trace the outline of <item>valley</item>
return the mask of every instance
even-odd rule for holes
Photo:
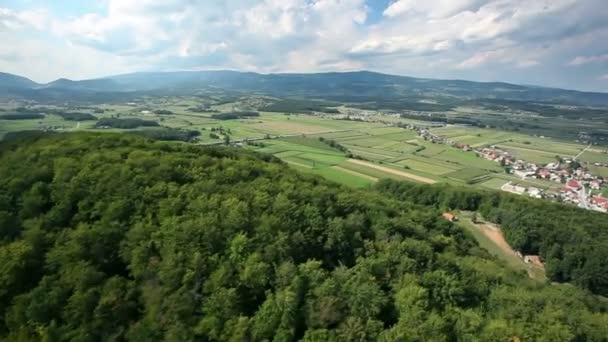
[[[510,131],[496,127],[429,120],[419,112],[412,116],[409,110],[362,109],[355,103],[338,103],[319,100],[299,101],[265,96],[237,96],[216,90],[214,94],[194,96],[138,97],[127,102],[121,102],[68,106],[25,103],[18,107],[11,103],[4,103],[0,117],[0,137],[26,131],[71,132],[75,131],[130,132],[164,140],[182,140],[204,145],[232,145],[274,155],[299,171],[319,175],[348,186],[367,187],[379,180],[386,178],[431,184],[436,182],[512,192],[528,196],[548,198],[602,211],[608,210],[608,201],[602,202],[607,188],[604,177],[608,176],[608,146],[601,141],[591,142],[585,137],[560,136],[559,132],[565,118],[552,120],[554,127],[552,136],[541,135],[541,131]],[[478,122],[485,115],[490,115],[488,110],[479,107],[446,112],[446,116],[458,115],[461,119]],[[491,112],[493,116],[516,116],[519,121],[538,122],[538,115],[514,115],[509,109],[502,112]],[[571,178],[586,188],[584,195],[565,191],[564,186]],[[9,120],[1,117],[14,113]],[[605,126],[594,124],[597,130]],[[547,169],[545,165],[554,165],[553,169]]]

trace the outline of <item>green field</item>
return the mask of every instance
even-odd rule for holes
[[[478,185],[483,187],[495,190],[500,190],[503,185],[507,183],[507,181],[503,179],[491,177],[487,180],[478,183]]]
[[[444,176],[451,179],[465,182],[471,184],[480,183],[489,179],[489,173],[484,170],[473,168],[467,168],[449,173]]]
[[[452,172],[455,170],[453,168],[449,168],[414,159],[404,159],[396,164],[409,167],[411,169],[436,175],[440,175]]]
[[[105,111],[94,115],[100,118],[134,118],[156,121],[162,126],[199,131],[199,144],[222,144],[227,136],[233,142],[262,153],[273,154],[298,170],[319,175],[340,183],[357,187],[367,186],[378,179],[389,178],[412,181],[412,179],[374,168],[347,162],[348,158],[355,156],[377,165],[435,181],[459,184],[466,183],[484,188],[497,189],[507,181],[516,181],[528,186],[535,186],[546,189],[559,187],[559,184],[541,180],[528,180],[521,182],[516,177],[506,174],[498,163],[479,158],[472,152],[466,152],[445,144],[432,143],[418,136],[414,130],[392,126],[388,123],[411,123],[420,127],[429,126],[427,122],[386,116],[379,113],[369,115],[371,122],[333,119],[331,115],[292,114],[260,111],[259,116],[232,120],[217,120],[208,112],[191,112],[188,108],[207,104],[209,108],[222,111],[231,111],[238,107],[244,110],[255,110],[256,101],[268,101],[263,99],[240,98],[235,102],[219,102],[212,96],[208,98],[183,98],[179,97],[149,98],[135,104],[109,104],[97,106]],[[527,160],[542,163],[554,161],[555,155],[570,156],[578,154],[585,146],[572,142],[526,135],[519,133],[452,125],[442,127],[432,127],[430,131],[453,142],[478,146],[495,144]],[[111,129],[95,129],[95,121],[76,122],[63,120],[60,116],[48,115],[41,120],[0,121],[0,136],[13,131],[50,129],[59,131],[92,130],[106,132],[127,130]],[[580,161],[599,162],[608,162],[608,155],[598,148],[589,150],[580,157]],[[157,115],[149,110],[158,108],[169,110],[174,114]],[[608,168],[591,168],[600,175],[608,175]],[[329,145],[330,140],[347,149],[343,151]]]

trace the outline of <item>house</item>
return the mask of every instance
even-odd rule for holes
[[[527,189],[529,196],[535,198],[542,198],[542,192],[539,188],[533,187],[531,187]]]
[[[600,196],[592,196],[591,200],[591,204],[592,203],[601,208],[604,209],[608,210],[608,198],[607,198]]]
[[[448,212],[444,213],[443,213],[442,217],[447,220],[451,222],[457,221],[457,217],[453,214]]]
[[[576,191],[580,190],[583,187],[582,184],[575,180],[573,179],[571,179],[567,181],[566,187]]]
[[[545,166],[545,167],[550,170],[555,170],[559,168],[559,163],[550,163]]]
[[[525,189],[527,188],[512,184],[512,182],[508,182],[501,187],[501,190],[512,193],[521,195],[522,194],[527,190]]]
[[[525,255],[524,258],[524,262],[527,263],[538,266],[543,267],[544,265],[539,255]]]
[[[542,168],[544,169],[540,169],[538,172],[539,177],[545,179],[550,177],[551,173],[549,170],[550,169]]]
[[[601,186],[601,182],[599,180],[595,179],[589,183],[591,188],[595,190],[599,190]]]
[[[535,173],[534,171],[526,170],[515,170],[514,173],[517,176],[523,179],[527,177],[530,177],[534,175]]]

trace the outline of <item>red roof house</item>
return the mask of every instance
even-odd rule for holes
[[[582,188],[582,184],[575,180],[571,179],[568,181],[566,186],[574,190],[579,190]]]

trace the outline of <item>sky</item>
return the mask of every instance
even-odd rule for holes
[[[58,78],[83,79],[140,71],[208,70],[227,69],[265,73],[369,70],[416,77],[494,81],[608,92],[608,0],[47,0],[0,0],[0,71],[22,75],[39,82],[47,82]]]

